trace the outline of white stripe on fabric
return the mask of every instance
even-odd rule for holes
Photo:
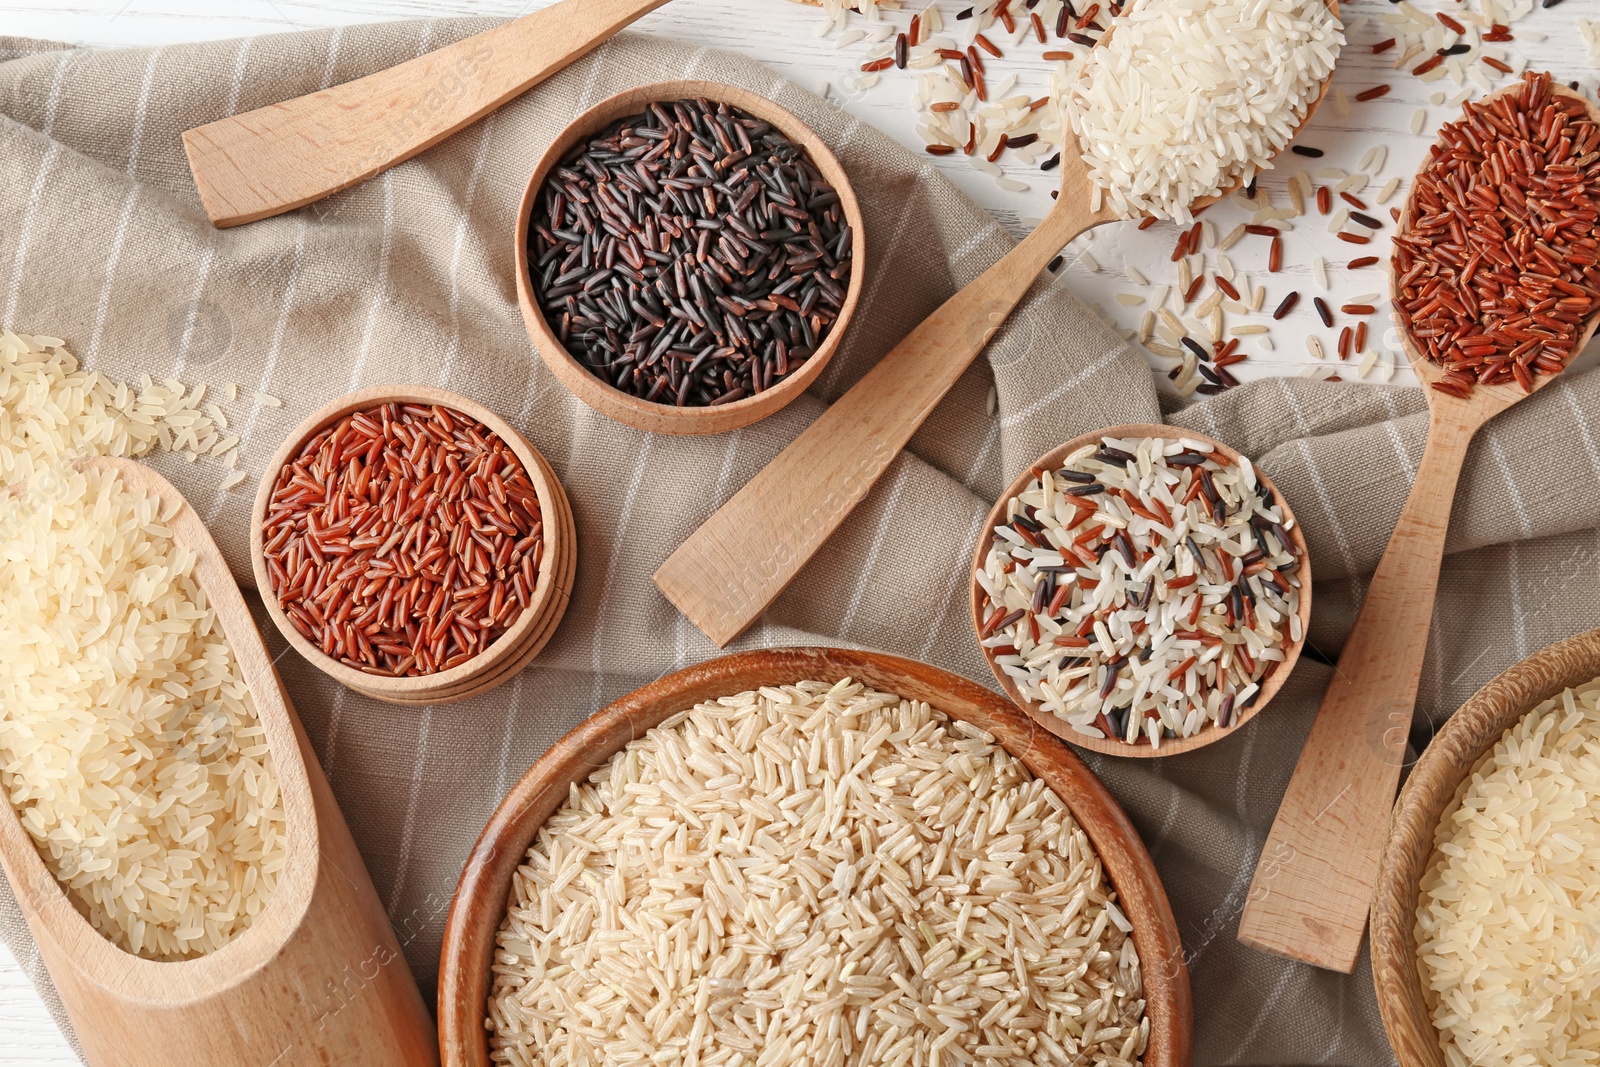
[[[1224,435],[1215,411],[1214,404],[1208,401],[1199,405],[1202,414],[1206,417],[1209,430],[1212,436],[1220,440]]]
[[[1283,970],[1267,998],[1258,1009],[1258,1014],[1253,1025],[1243,1039],[1232,1046],[1233,1058],[1237,1058],[1244,1062],[1249,1062],[1244,1056],[1264,1026],[1270,1021],[1282,1024],[1282,1018],[1273,1010],[1281,998],[1287,984],[1301,969],[1299,965],[1286,961],[1276,961]]]
[[[339,684],[330,713],[327,742],[327,753],[323,760],[327,777],[331,780],[335,777],[338,732],[343,710],[350,690]]]
[[[21,289],[21,279],[34,224],[50,174],[60,153],[60,144],[52,139],[45,149],[25,206],[18,230],[18,242],[15,250],[4,312],[0,317],[0,327],[16,328],[19,324],[15,320]],[[63,52],[57,61],[53,72],[44,110],[41,132],[47,139],[51,137],[59,106],[66,68],[75,56],[76,52]]]
[[[957,595],[970,579],[967,562],[976,550],[977,539],[981,536],[981,526],[988,513],[988,506],[980,503],[964,541],[951,576],[950,583],[942,599],[940,611],[934,619],[924,643],[918,654],[921,659],[929,654],[958,599]],[[973,485],[1000,438],[999,419],[991,420],[990,428],[962,483],[969,491],[975,491]]]
[[[989,510],[987,506],[979,504],[957,555],[956,565],[951,568],[947,586],[941,602],[941,607],[917,653],[917,659],[926,659],[931,653],[954,605],[959,601],[958,595],[969,587],[972,580],[967,562],[976,550],[977,539],[982,535],[982,526]]]
[[[105,272],[85,361],[93,365],[98,353],[98,348],[106,323],[115,277],[133,212],[140,195],[141,187],[134,183],[128,189],[107,249]]]
[[[1415,481],[1416,469],[1403,439],[1399,432],[1397,423],[1391,420],[1384,423],[1389,439],[1399,461],[1409,480]]]
[[[384,203],[378,265],[373,295],[356,358],[353,364],[349,386],[349,392],[359,388],[363,371],[373,343],[381,312],[387,293],[390,258],[393,244],[395,201],[393,185],[393,169],[384,172],[381,180]]]
[[[527,671],[518,672],[513,684],[507,707],[505,725],[501,740],[494,798],[504,797],[509,784],[509,765],[511,746],[520,710],[521,698]]]
[[[288,320],[296,300],[304,259],[305,240],[309,229],[310,216],[306,213],[300,213],[298,227],[289,274],[282,293],[280,309],[262,366],[259,388],[261,392],[270,392],[270,385],[283,344]],[[253,404],[239,435],[238,451],[242,461],[247,457],[251,440],[262,410],[261,404]],[[220,494],[207,515],[207,524],[215,522],[226,497]]]
[[[459,272],[470,224],[472,208],[478,184],[487,159],[496,112],[482,121],[478,147],[465,189],[462,195],[461,218],[457,225],[450,267],[449,329],[450,335],[439,378],[441,387],[447,384],[460,348],[460,323],[459,314],[461,295]]]
[[[1432,649],[1430,656],[1433,664],[1435,681],[1435,690],[1438,695],[1438,700],[1446,706],[1453,707],[1456,703],[1450,699],[1444,671],[1444,655],[1439,614],[1441,609],[1437,595],[1430,616],[1429,641]]]
[[[1558,384],[1558,388],[1566,399],[1571,409],[1587,453],[1598,478],[1600,478],[1600,449],[1598,449],[1586,415],[1572,386],[1569,379],[1563,379]]]
[[[51,137],[59,108],[66,69],[78,53],[69,51],[61,53],[53,72],[50,87],[47,96],[41,131],[46,137]]]
[[[419,727],[405,818],[402,833],[395,879],[387,909],[392,914],[397,910],[406,884],[415,836],[414,832],[434,706],[430,705],[425,706]]]
[[[208,228],[207,243],[201,255],[196,274],[196,281],[189,304],[192,312],[197,312],[215,261],[216,245],[221,231],[214,228]],[[192,313],[186,316],[184,327],[179,343],[178,351],[173,373],[175,377],[181,376],[184,369],[193,337],[196,314]]]
[[[1289,407],[1296,420],[1299,431],[1303,436],[1311,434],[1310,425],[1299,402],[1286,378],[1279,377],[1275,379]]]
[[[903,206],[881,263],[887,264],[896,262],[896,254],[904,237],[910,228],[908,224],[912,213],[920,199],[918,191],[923,182],[931,173],[931,168],[924,164],[919,167],[913,178],[912,188],[904,194]],[[880,267],[866,288],[858,306],[870,309],[874,307],[876,294],[881,285],[891,272],[887,267]],[[844,361],[835,359],[824,372],[818,386],[824,391],[830,391],[844,370]]]
[[[706,46],[702,46],[695,51],[685,66],[683,77],[687,79],[694,77],[698,69],[709,53],[710,49]]]
[[[998,221],[991,220],[968,238],[950,255],[949,262],[953,264],[958,264],[975,251],[991,237],[1003,228]]]
[[[1406,472],[1409,480],[1415,481],[1415,465],[1400,433],[1397,423],[1401,416],[1393,391],[1383,391],[1381,397],[1391,416],[1384,424],[1386,432],[1402,468]]]
[[[151,52],[146,65],[139,94],[135,107],[131,127],[129,155],[126,171],[129,180],[137,180],[137,167],[142,146],[144,130],[157,62],[164,49],[156,48]]]
[[[603,639],[611,601],[622,556],[628,544],[628,530],[647,466],[654,436],[644,433],[635,467],[625,493],[596,606],[591,655],[591,670],[594,676],[590,705],[597,709],[606,676],[603,661]]]
[[[1181,798],[1181,790],[1175,785],[1169,785],[1170,799],[1168,809],[1156,834],[1156,839],[1149,849],[1152,859],[1160,855],[1169,839],[1178,814]],[[1158,759],[1154,766],[1164,779],[1164,768]]]
[[[240,41],[230,85],[229,95],[224,112],[225,116],[237,115],[239,106],[248,58],[254,39],[247,37]]]
[[[1533,526],[1522,493],[1515,480],[1510,462],[1497,434],[1491,430],[1486,435],[1491,452],[1509,491],[1512,504],[1518,518],[1520,529],[1525,539],[1533,536]]]
[[[883,511],[870,543],[867,556],[859,572],[847,607],[837,631],[837,636],[842,639],[846,637],[862,604],[866,590],[872,578],[883,547],[888,538],[889,527],[904,489],[911,463],[901,456],[884,505]]]
[[[328,49],[326,54],[324,70],[321,81],[321,89],[327,89],[332,85],[337,61],[340,51],[344,26],[334,28],[329,37]]]
[[[1525,659],[1529,654],[1526,611],[1525,613],[1520,576],[1520,541],[1512,541],[1507,554],[1507,578],[1513,616],[1517,660]]]
[[[962,482],[963,486],[969,490],[975,492],[974,483],[1000,438],[1000,423],[998,419],[993,419],[984,441],[976,455],[974,460]]]
[[[1009,428],[1025,421],[1101,371],[1118,357],[1128,350],[1124,344],[1119,343],[1076,374],[1061,383],[1048,394],[1017,412],[999,417],[1001,428]]]
[[[1245,739],[1239,767],[1236,773],[1236,813],[1244,836],[1243,852],[1245,859],[1238,868],[1234,881],[1218,909],[1231,920],[1242,908],[1238,900],[1246,893],[1260,860],[1260,847],[1255,841],[1251,821],[1247,813],[1248,785],[1252,780],[1249,774],[1255,743],[1260,730],[1245,731]],[[1203,928],[1205,935],[1198,944],[1189,949],[1186,956],[1187,966],[1192,969],[1198,960],[1222,931],[1227,928],[1228,922],[1208,922]]]
[[[51,141],[44,152],[32,187],[29,194],[18,231],[18,242],[14,253],[11,276],[8,286],[4,314],[0,316],[0,326],[16,329],[24,325],[15,321],[21,293],[21,282],[28,249],[31,242],[34,225],[53,166],[60,152],[60,143]]]
[[[1320,472],[1305,438],[1299,438],[1295,442],[1300,452],[1307,471],[1324,512],[1346,568],[1347,576],[1359,579],[1356,563],[1344,530]]]

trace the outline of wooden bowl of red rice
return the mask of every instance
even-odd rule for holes
[[[1017,711],[1009,702],[979,685],[924,664],[879,653],[829,648],[798,648],[748,652],[723,657],[664,677],[601,710],[549,749],[528,771],[495,811],[468,859],[449,914],[441,954],[438,1010],[442,1059],[445,1067],[484,1067],[491,1062],[491,1042],[501,1041],[492,1016],[504,1006],[493,1002],[505,971],[516,970],[522,948],[507,939],[534,864],[542,863],[529,848],[545,849],[564,832],[557,824],[576,813],[586,818],[589,808],[573,809],[570,804],[649,759],[647,746],[678,736],[704,714],[715,720],[723,707],[742,707],[732,696],[745,693],[744,700],[794,700],[804,679],[831,693],[861,691],[842,683],[851,679],[871,693],[898,695],[898,714],[932,715],[938,723],[923,722],[912,734],[916,738],[959,734],[971,755],[968,771],[995,781],[1015,772],[1062,803],[1046,808],[1086,837],[1117,906],[1096,917],[1097,930],[1108,931],[1134,948],[1141,980],[1143,1044],[1142,1062],[1150,1067],[1178,1067],[1189,1063],[1192,1037],[1191,997],[1182,945],[1170,907],[1151,860],[1136,831],[1109,792],[1068,748]],[[548,1049],[566,1020],[536,1013],[550,1031],[515,1056],[500,1050],[495,1061],[516,1063]],[[869,898],[869,881],[838,889],[839,874],[858,876],[864,864],[857,863],[851,871],[834,870],[829,883],[842,902]],[[599,939],[621,936],[597,928],[566,951],[577,952]],[[714,848],[701,860],[683,865],[686,871],[723,861]],[[833,712],[802,709],[808,722],[834,722]],[[824,756],[820,746],[811,758],[825,769],[842,755]],[[881,768],[870,779],[892,794],[894,775],[885,780]],[[626,748],[631,753],[627,771],[610,761]],[[682,979],[709,984],[720,980],[690,971]],[[750,989],[739,1002],[755,1008],[761,993]],[[985,967],[983,959],[966,956],[960,966]],[[1072,919],[1041,901],[1042,914]],[[667,886],[660,908],[675,908],[666,899],[679,897]],[[665,881],[675,877],[658,867],[645,865]],[[629,907],[626,914],[642,918],[649,908]],[[752,757],[770,743],[763,732],[762,741],[750,750]],[[607,828],[590,825],[590,831],[599,842]],[[780,703],[767,721],[777,721],[786,705]],[[930,922],[941,923],[931,903],[927,914]],[[994,964],[998,971],[1012,966],[1009,957]],[[795,857],[796,873],[811,856]],[[900,856],[899,846],[888,841],[886,850]],[[540,973],[552,976],[563,969],[551,966]],[[667,1005],[657,1004],[658,1014],[673,1014]],[[929,949],[925,958],[932,968],[936,950]],[[720,787],[721,779],[707,779],[707,788]],[[585,975],[592,972],[586,966],[567,969]],[[909,967],[899,977],[918,977]],[[724,750],[738,758],[737,744]],[[784,884],[794,884],[799,874],[792,873]],[[883,727],[883,737],[894,738],[889,727]],[[1125,920],[1130,933],[1117,934]],[[625,796],[639,796],[637,784]],[[642,738],[645,749],[629,745]],[[740,931],[727,930],[729,940]]]
[[[561,483],[547,460],[514,426],[489,408],[459,394],[422,385],[375,386],[344,395],[313,413],[285,438],[266,468],[253,505],[251,525],[252,576],[269,615],[288,643],[314,666],[350,689],[389,703],[414,706],[457,702],[485,693],[515,676],[546,646],[565,612],[576,573],[577,541],[571,507]],[[508,626],[485,647],[462,662],[429,672],[385,673],[354,665],[351,658],[333,655],[304,631],[279,598],[266,534],[279,479],[327,429],[357,413],[372,413],[387,404],[420,409],[438,406],[460,422],[471,421],[501,442],[524,472],[539,504],[541,548],[526,594],[526,605],[512,612]],[[420,604],[409,617],[421,624],[440,612],[427,613]],[[392,556],[404,555],[407,537]],[[409,479],[403,488],[412,489],[418,482]],[[461,533],[468,534],[469,523],[462,523]]]

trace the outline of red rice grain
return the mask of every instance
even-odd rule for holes
[[[1520,90],[1482,104],[1466,103],[1462,118],[1445,125],[1409,198],[1406,231],[1394,237],[1393,269],[1397,289],[1396,310],[1423,355],[1447,371],[1432,388],[1462,398],[1477,384],[1515,383],[1530,391],[1536,375],[1559,372],[1568,362],[1580,332],[1600,298],[1600,131],[1578,98],[1554,91],[1549,74],[1527,74]]]
[[[391,403],[354,413],[314,434],[276,477],[261,534],[272,591],[295,627],[329,656],[364,673],[395,677],[433,674],[466,662],[492,645],[531,604],[545,547],[538,495],[520,460],[498,436],[471,417],[445,407]]]

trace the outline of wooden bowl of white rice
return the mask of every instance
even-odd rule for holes
[[[1371,922],[1372,969],[1384,1025],[1402,1067],[1588,1064],[1600,1057],[1600,630],[1592,630],[1544,649],[1494,678],[1450,717],[1424,751],[1401,792],[1376,889]]]
[[[1107,789],[1070,751],[992,691],[918,662],[856,650],[805,648],[737,653],[670,675],[606,707],[547,750],[500,805],[469,857],[449,915],[442,950],[438,1008],[443,1065],[697,1062],[886,1064],[967,1062],[1186,1065],[1191,1055],[1191,999],[1182,946],[1164,890],[1137,833]]]

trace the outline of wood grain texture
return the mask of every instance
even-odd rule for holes
[[[1592,630],[1553,645],[1512,666],[1483,687],[1444,724],[1412,770],[1398,802],[1379,873],[1372,915],[1372,965],[1380,1013],[1401,1067],[1445,1067],[1446,1063],[1418,966],[1414,927],[1420,896],[1420,881],[1435,859],[1434,832],[1442,818],[1455,808],[1460,787],[1507,730],[1537,705],[1565,690],[1600,676],[1600,630]]]
[[[215,226],[228,227],[280,214],[347,188],[417,154],[531,88],[668,0],[568,0],[372,75],[291,100],[216,121],[183,133],[184,147],[205,211]]]
[[[614,95],[578,117],[541,155],[522,197],[515,236],[515,272],[518,301],[528,332],[548,368],[568,389],[595,410],[626,425],[646,431],[669,434],[711,434],[737,429],[776,412],[801,395],[825,368],[841,344],[857,306],[867,271],[865,226],[860,206],[847,173],[827,144],[795,116],[763,96],[735,86],[696,80],[683,80],[642,86]],[[803,148],[838,194],[852,232],[852,270],[839,315],[820,346],[804,364],[774,386],[751,397],[718,406],[678,406],[647,401],[609,385],[571,355],[547,322],[534,294],[528,260],[528,233],[533,210],[548,176],[574,146],[619,119],[644,112],[650,103],[702,97],[729,104],[770,123]]]
[[[485,1016],[493,942],[505,910],[513,876],[541,824],[567,797],[570,783],[581,781],[623,747],[676,712],[700,702],[770,684],[853,678],[874,688],[925,701],[949,715],[984,728],[1059,794],[1088,834],[1134,928],[1132,935],[1142,960],[1151,1037],[1143,1062],[1149,1067],[1183,1067],[1190,1062],[1193,1011],[1182,945],[1165,894],[1137,832],[1100,781],[1065,747],[997,695],[966,680],[918,662],[876,653],[822,647],[750,652],[724,657],[667,676],[601,710],[554,745],[533,765],[496,810],[469,857],[450,912],[441,953],[439,1005],[441,1054],[446,1067],[487,1067]]]
[[[440,704],[461,701],[486,692],[514,677],[548,642],[568,606],[576,571],[577,540],[570,503],[552,467],[518,430],[492,410],[459,394],[423,385],[388,385],[366,388],[340,397],[307,417],[282,443],[264,469],[253,505],[250,526],[252,570],[257,590],[271,618],[288,643],[304,658],[343,685],[376,699],[403,704]],[[365,673],[333,659],[297,629],[273,593],[262,541],[265,518],[279,471],[302,450],[306,441],[323,428],[349,414],[391,402],[437,405],[458,411],[482,423],[502,439],[522,463],[539,499],[545,547],[530,605],[489,648],[463,664],[429,675],[396,678]]]
[[[1163,741],[1159,750],[1146,743],[1132,744],[1080,734],[1056,715],[1044,711],[1022,695],[1011,676],[999,667],[990,649],[979,647],[996,679],[1007,695],[1037,723],[1069,743],[1108,755],[1137,758],[1165,757],[1192,751],[1218,741],[1244,726],[1267,706],[1288,679],[1303,650],[1309,626],[1312,597],[1312,569],[1303,531],[1285,499],[1258,466],[1255,477],[1267,487],[1282,513],[1299,559],[1301,640],[1284,646],[1284,661],[1273,666],[1261,680],[1261,692],[1255,703],[1238,714],[1228,728],[1209,727],[1190,737]],[[1124,424],[1081,435],[1044,454],[1014,479],[985,518],[972,563],[974,575],[982,568],[991,544],[991,531],[1004,522],[1006,506],[1043,470],[1058,469],[1071,454],[1106,437],[1125,438],[1154,437],[1170,439],[1186,438],[1205,443],[1235,465],[1241,457],[1235,449],[1205,434],[1158,424]],[[968,598],[975,637],[982,632],[988,597],[974,577]]]
[[[359,853],[236,585],[201,519],[184,503],[168,524],[178,542],[196,552],[195,580],[205,590],[252,695],[274,760],[286,819],[287,861],[269,905],[250,927],[222,949],[192,960],[160,963],[125,953],[88,924],[50,873],[9,805],[0,810],[0,861],[92,1067],[168,1067],[181,1048],[184,1061],[224,1067],[258,1067],[266,1063],[368,1064],[374,1062],[419,1067],[437,1063],[434,1028]],[[95,459],[92,466],[115,471],[126,484],[171,502],[182,502],[177,490],[151,470],[130,460]]]
[[[1084,232],[1118,219],[1107,206],[1093,207],[1093,185],[1082,157],[1070,152],[1062,153],[1060,195],[1039,226],[998,262],[948,300],[914,330],[675,550],[654,574],[656,586],[714,643],[723,647],[759,617],[871,489],[931,412],[1008,318],[1057,252]],[[1191,206],[1199,210],[1232,193],[1234,185]],[[1309,121],[1328,92],[1326,81],[1302,121]],[[1113,36],[1114,27],[1100,36],[1098,48]],[[1336,15],[1339,0],[1326,0]]]
[[[1348,973],[1355,967],[1415,705],[1455,490],[1472,436],[1488,421],[1528,395],[1514,385],[1478,387],[1464,400],[1427,387],[1430,421],[1427,442],[1412,491],[1378,567],[1264,847],[1239,928],[1239,939],[1253,947]],[[1414,373],[1428,386],[1444,375],[1401,330]],[[1595,332],[1600,316],[1591,316],[1573,352],[1581,351]],[[1534,391],[1547,387],[1556,376],[1537,377]],[[1409,202],[1399,224],[1403,233],[1412,206]],[[1600,123],[1600,110],[1585,100],[1592,117]],[[1519,84],[1499,92],[1520,92]]]

